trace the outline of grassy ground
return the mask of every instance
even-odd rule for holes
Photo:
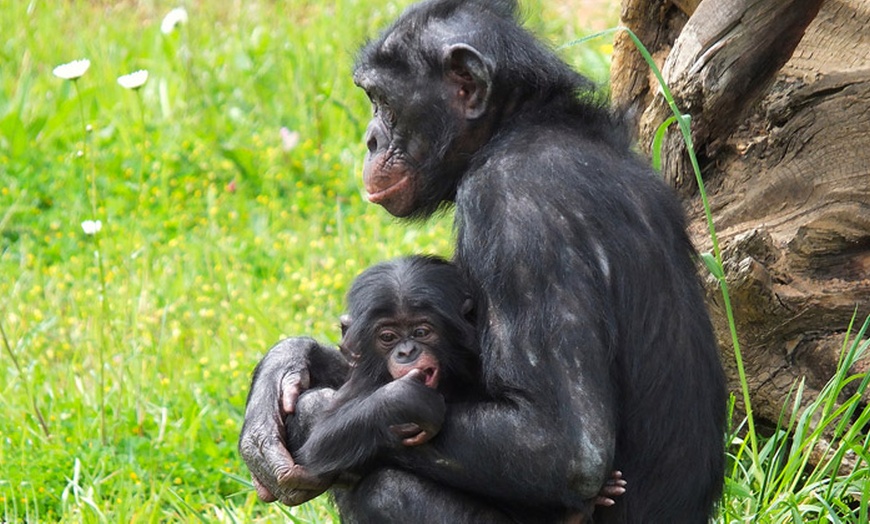
[[[0,0],[0,328],[0,522],[286,521],[290,518],[327,523],[332,517],[323,501],[290,510],[257,502],[235,449],[251,369],[268,347],[283,335],[305,334],[335,342],[345,288],[356,273],[373,262],[405,253],[428,252],[449,256],[452,243],[449,214],[425,226],[399,223],[362,199],[359,175],[368,102],[350,81],[349,71],[355,47],[397,15],[404,3],[355,0],[184,2],[190,20],[164,35],[159,26],[173,4],[106,0],[49,2]],[[756,514],[774,484],[762,474],[777,471],[756,454],[747,462],[737,441],[728,515]],[[545,2],[527,2],[531,27],[561,43],[576,37],[582,26]],[[567,58],[597,78],[606,78],[607,45],[594,42],[566,50]],[[73,83],[52,76],[54,66],[80,58],[91,60],[90,70]],[[148,69],[149,81],[137,92],[119,87],[115,78],[138,69]],[[100,219],[102,230],[87,236],[80,224]],[[851,448],[866,455],[866,441],[852,435]],[[849,479],[851,487],[867,476]]]
[[[234,475],[247,476],[235,450],[250,371],[265,350],[283,335],[306,334],[335,342],[345,287],[357,272],[377,260],[419,250],[450,256],[452,241],[449,216],[425,225],[399,224],[360,197],[361,139],[369,109],[364,94],[352,85],[349,72],[356,47],[400,12],[402,2],[307,1],[184,2],[190,19],[169,34],[161,33],[161,20],[174,5],[161,2],[64,1],[44,2],[0,0],[0,323],[8,342],[0,361],[0,521],[101,521],[218,520],[287,520],[277,507],[263,506]],[[73,83],[52,76],[53,67],[81,57],[92,61],[87,73]],[[149,81],[138,92],[119,87],[115,78],[138,69],[148,69]],[[590,46],[585,52],[600,78],[606,75],[606,57]],[[534,16],[530,23],[552,35],[566,27]],[[85,235],[81,222],[100,219],[103,228],[94,236]]]

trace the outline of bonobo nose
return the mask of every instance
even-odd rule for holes
[[[366,144],[369,154],[374,154],[383,148],[388,144],[388,138],[382,125],[377,120],[373,120],[367,127],[365,137]]]
[[[377,138],[374,133],[367,133],[366,143],[369,153],[375,153],[378,148],[378,142]]]
[[[402,364],[406,364],[414,362],[418,357],[421,351],[415,344],[409,342],[405,342],[398,345],[395,351],[395,360]]]

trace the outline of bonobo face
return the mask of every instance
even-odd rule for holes
[[[396,321],[390,318],[379,324],[376,332],[375,347],[386,361],[389,372],[393,379],[398,379],[415,370],[416,377],[428,387],[437,388],[441,377],[440,363],[436,355],[437,348],[441,345],[441,340],[436,329],[424,317],[410,320]]]
[[[369,200],[382,206],[396,217],[425,217],[435,211],[442,202],[451,202],[455,197],[456,189],[472,155],[490,138],[492,117],[488,105],[493,67],[488,59],[463,40],[466,27],[452,27],[444,21],[418,21],[404,19],[362,50],[354,71],[354,82],[366,92],[372,104],[373,115],[365,134],[367,150],[362,177]]]
[[[419,205],[418,201],[420,178],[419,164],[427,155],[426,143],[419,134],[410,133],[399,120],[399,114],[407,114],[405,109],[398,102],[385,96],[373,82],[359,81],[360,85],[368,86],[366,92],[372,104],[373,116],[366,130],[365,139],[367,150],[363,171],[363,182],[370,202],[381,205],[395,216],[403,217],[411,214]]]
[[[348,312],[341,317],[342,339],[339,348],[354,368],[352,377],[370,377],[369,383],[382,385],[394,379],[404,377],[416,379],[442,393],[453,391],[476,379],[479,368],[473,305],[470,292],[458,268],[444,260],[433,257],[412,256],[381,263],[367,269],[356,278],[347,295]]]

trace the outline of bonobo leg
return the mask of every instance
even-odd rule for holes
[[[589,516],[579,512],[549,511],[538,508],[496,508],[500,505],[477,496],[471,496],[403,470],[388,468],[382,468],[369,473],[352,485],[336,484],[331,490],[344,524],[379,524],[391,522],[446,522],[460,524],[508,524],[585,524],[591,522]],[[624,489],[617,493],[606,486],[602,490],[602,494],[621,495]],[[621,483],[621,478],[615,473],[610,483]]]
[[[473,496],[402,470],[383,467],[369,472],[362,476],[346,473],[339,474],[330,490],[338,507],[343,523],[426,522],[477,523],[483,522],[495,524],[508,523],[532,524],[540,523],[581,524],[588,522],[582,513],[561,510],[551,511],[541,508],[523,507],[520,500],[517,507],[509,507],[477,495]],[[287,447],[294,456],[311,434],[312,429],[321,419],[334,398],[335,390],[326,387],[303,392],[297,401],[295,413],[288,416],[285,422],[287,433]],[[626,484],[619,472],[615,472],[602,489],[596,503],[600,505],[612,505],[613,500],[624,493]],[[320,493],[299,490],[298,496],[305,496],[306,500]]]
[[[292,456],[305,443],[313,427],[329,406],[335,394],[335,389],[321,388],[305,391],[298,398],[295,413],[288,416],[285,420],[285,425],[287,432],[287,447]]]
[[[486,503],[444,486],[439,485],[408,472],[395,469],[383,468],[369,473],[351,487],[335,487],[332,491],[343,522],[347,524],[381,524],[389,522],[448,522],[458,524],[467,524],[489,523],[494,524],[528,522],[522,519],[517,520]]]

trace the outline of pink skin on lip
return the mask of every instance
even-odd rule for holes
[[[367,182],[365,185],[368,193],[368,200],[372,203],[379,204],[393,196],[397,193],[401,193],[407,191],[410,183],[410,176],[406,175],[389,187],[382,189],[378,188],[375,184]]]

